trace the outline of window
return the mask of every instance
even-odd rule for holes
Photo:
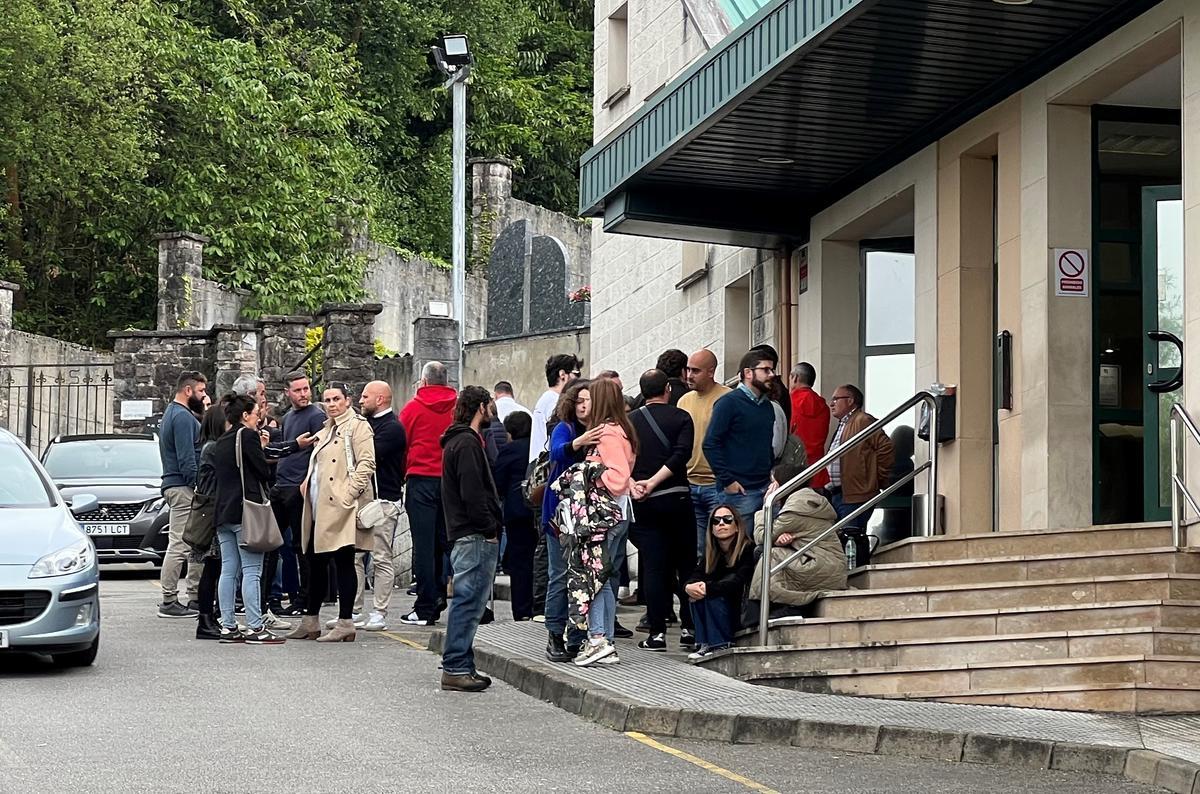
[[[607,19],[607,99],[604,106],[611,105],[627,94],[629,89],[628,19],[628,4],[623,4]]]
[[[911,239],[883,241],[864,242],[862,250],[863,296],[861,337],[862,385],[866,400],[866,411],[881,418],[915,393],[915,262]],[[916,408],[911,413],[894,420],[886,429],[890,432],[901,425],[916,426]]]

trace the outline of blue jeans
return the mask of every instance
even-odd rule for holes
[[[697,643],[701,645],[722,646],[732,643],[734,631],[734,618],[729,602],[723,597],[708,597],[690,603],[693,616]]]
[[[448,612],[443,650],[442,665],[444,672],[451,675],[470,675],[476,672],[473,649],[473,641],[489,597],[495,573],[499,547],[499,542],[490,542],[481,535],[476,534],[454,541],[450,554],[453,573],[453,596]]]
[[[610,556],[610,566],[613,573],[608,581],[615,602],[619,594],[621,574],[620,572],[627,558],[627,544],[630,527],[630,519],[624,519],[609,531],[606,537],[607,548]],[[612,639],[612,631],[610,630],[607,635]],[[615,606],[613,616],[615,621]]]
[[[218,583],[218,597],[221,615],[221,625],[232,630],[236,625],[234,610],[236,586],[239,572],[241,573],[241,585],[246,613],[247,626],[254,631],[263,629],[263,617],[259,598],[254,595],[259,593],[264,554],[242,548],[239,543],[242,526],[237,524],[223,524],[216,529],[221,555],[221,573]]]
[[[614,638],[616,603],[616,597],[612,588],[606,585],[595,595],[590,603],[588,614],[588,635],[594,638],[603,636],[610,641]]]
[[[553,636],[562,637],[567,628],[567,616],[568,608],[566,583],[567,579],[567,567],[564,550],[557,536],[546,532],[545,538],[548,568],[548,578],[544,612],[547,631]],[[568,645],[579,645],[583,639],[583,632],[572,627],[565,638]]]
[[[762,508],[766,491],[765,487],[754,489],[746,489],[744,493],[740,494],[721,493],[721,503],[739,514],[747,532],[752,539],[754,532],[754,517],[756,512]]]
[[[703,560],[709,516],[714,509],[722,504],[722,490],[716,484],[711,485],[689,485],[697,532],[697,558]]]

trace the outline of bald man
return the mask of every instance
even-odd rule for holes
[[[688,357],[684,375],[687,385],[691,390],[681,398],[676,406],[691,415],[694,427],[694,438],[692,455],[688,463],[687,473],[697,528],[697,558],[703,554],[705,534],[709,515],[721,502],[722,495],[702,447],[716,401],[729,392],[729,388],[715,381],[716,357],[710,350],[702,349]]]
[[[403,483],[405,478],[406,434],[392,407],[392,390],[385,381],[372,381],[363,388],[359,403],[361,412],[374,430],[374,439],[378,498],[401,504]],[[387,614],[394,586],[393,545],[397,519],[374,528],[374,547],[371,553],[374,576],[372,612],[364,618],[362,614],[365,585],[366,553],[358,556],[358,591],[355,604],[355,625],[369,631],[381,631],[387,628]]]

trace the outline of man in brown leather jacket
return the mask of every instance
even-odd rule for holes
[[[876,495],[887,486],[894,459],[893,445],[887,434],[880,429],[828,467],[831,482],[827,488],[831,495],[831,501],[840,520]],[[863,410],[864,395],[859,388],[847,384],[838,387],[830,399],[831,414],[838,424],[830,447],[831,451],[848,442],[877,419]],[[853,521],[846,529],[855,528],[859,532],[846,534],[863,536],[872,511],[868,510]],[[865,555],[859,554],[859,564],[866,564]]]

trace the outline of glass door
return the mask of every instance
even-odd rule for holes
[[[1142,188],[1143,323],[1145,332],[1143,382],[1147,392],[1143,402],[1145,438],[1144,453],[1144,513],[1146,521],[1169,519],[1170,498],[1169,419],[1171,406],[1182,398],[1182,358],[1184,287],[1183,234],[1183,210],[1180,185]]]

